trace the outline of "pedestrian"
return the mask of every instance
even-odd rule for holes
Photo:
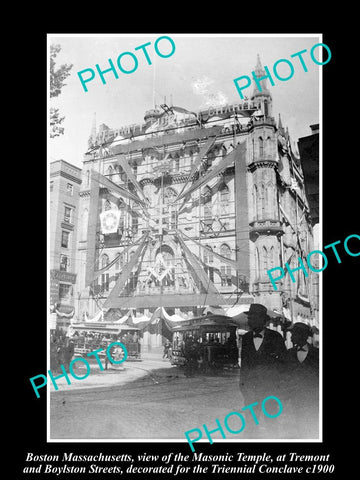
[[[74,344],[72,340],[67,340],[66,343],[63,348],[63,352],[64,366],[66,370],[70,367],[69,366],[74,354]]]
[[[293,345],[288,351],[287,373],[286,380],[286,388],[289,414],[287,422],[289,426],[288,433],[291,438],[318,438],[319,410],[319,350],[307,341],[312,337],[313,332],[310,326],[301,322],[296,322],[289,330],[291,334],[291,341]]]
[[[169,350],[171,345],[169,341],[170,340],[167,340],[164,346],[163,354],[162,358],[164,359],[165,358],[169,358]]]
[[[243,335],[241,349],[240,380],[240,388],[244,401],[244,405],[249,405],[255,402],[259,404],[268,396],[275,396],[281,400],[282,392],[282,376],[285,369],[285,364],[287,357],[287,352],[284,340],[280,333],[265,327],[269,319],[267,312],[267,308],[261,304],[251,304],[249,311],[245,312],[247,314],[250,331]],[[259,427],[255,426],[253,435],[258,436],[267,433],[263,431],[264,425]],[[271,411],[270,401],[269,404],[269,415],[276,413]],[[251,426],[251,420],[249,422]]]

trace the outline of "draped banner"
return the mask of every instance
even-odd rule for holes
[[[69,318],[73,317],[74,313],[75,313],[75,309],[73,307],[73,309],[70,313],[60,312],[59,310],[55,309],[56,314],[60,317],[64,317]]]

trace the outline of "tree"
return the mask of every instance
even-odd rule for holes
[[[56,64],[55,59],[62,47],[54,44],[50,46],[50,98],[56,97],[60,95],[62,87],[66,85],[64,82],[66,78],[70,75],[70,71],[73,65],[71,64],[63,64],[56,68]],[[65,118],[64,116],[60,116],[59,108],[50,107],[50,137],[53,138],[61,135],[64,133],[64,129],[61,125]]]

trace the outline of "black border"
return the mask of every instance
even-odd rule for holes
[[[46,196],[47,188],[46,165],[47,161],[46,142],[46,49],[46,33],[64,33],[68,29],[62,28],[50,28],[33,36],[33,51],[36,55],[24,62],[29,73],[26,86],[27,96],[28,128],[21,134],[23,150],[21,170],[26,172],[19,180],[22,193],[22,205],[26,212],[24,227],[27,234],[18,239],[18,251],[24,252],[30,262],[21,261],[23,266],[16,277],[16,295],[11,317],[15,325],[21,323],[18,331],[22,333],[20,346],[17,342],[15,385],[15,424],[20,427],[13,450],[16,457],[13,468],[17,471],[16,477],[33,478],[21,473],[28,450],[38,454],[71,451],[79,454],[104,452],[113,454],[143,452],[154,453],[175,451],[188,455],[191,451],[186,443],[171,444],[148,443],[46,443],[46,396],[35,399],[29,380],[34,373],[46,370],[46,270]],[[347,255],[340,244],[339,249],[342,261],[339,265],[333,257],[323,275],[324,300],[323,309],[323,341],[324,407],[323,411],[324,443],[231,443],[199,444],[197,450],[209,454],[241,451],[254,454],[266,451],[275,455],[288,452],[330,454],[331,461],[336,467],[336,473],[343,473],[350,462],[339,445],[348,441],[351,430],[351,415],[357,406],[353,388],[356,379],[346,373],[357,367],[351,363],[351,341],[355,343],[357,314],[355,273],[360,258]],[[325,245],[359,232],[358,194],[358,166],[355,129],[357,122],[357,89],[356,74],[349,50],[352,41],[338,32],[319,27],[293,30],[289,28],[272,30],[260,29],[244,32],[239,21],[239,26],[230,31],[236,33],[323,33],[323,40],[332,50],[332,59],[323,69],[323,124],[319,126],[323,134],[323,240]],[[171,28],[172,24],[165,24],[160,28],[141,28],[141,32],[167,31],[175,33],[191,33],[181,29]],[[105,33],[89,27],[81,28],[77,26],[67,33]],[[36,202],[36,218],[33,217],[29,208],[32,202]],[[205,32],[195,27],[193,33],[215,33],[211,28]],[[24,90],[22,80],[17,89],[18,98]],[[216,33],[231,33],[224,29]],[[139,30],[127,28],[128,33]]]

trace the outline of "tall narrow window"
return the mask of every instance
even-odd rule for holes
[[[70,207],[66,206],[64,206],[64,222],[68,223],[72,223],[72,209]]]
[[[266,203],[265,192],[265,188],[264,184],[261,184],[260,189],[261,203],[260,201],[261,209],[260,219],[265,219],[266,213]]]
[[[265,246],[262,249],[262,267],[263,265],[262,272],[264,274],[266,274],[268,269],[268,252]]]
[[[173,189],[169,187],[165,189],[163,201],[163,217],[162,221],[165,226],[170,229],[174,229],[177,228],[177,216],[176,211],[172,203],[177,196],[177,192]]]
[[[272,156],[272,142],[271,137],[267,137],[266,142],[266,155],[270,157]]]
[[[231,266],[226,264],[220,266],[221,280],[221,285],[224,286],[231,286],[232,284]],[[220,255],[228,259],[232,258],[231,257],[231,251],[230,247],[226,244],[222,244],[220,248]]]
[[[70,260],[68,256],[66,255],[61,254],[60,257],[60,271],[69,271],[70,265]]]
[[[115,269],[117,270],[121,270],[123,267],[124,261],[124,257],[122,253],[118,252],[116,254],[117,260],[115,264]]]
[[[253,219],[256,220],[258,219],[258,190],[256,185],[254,185],[253,188]]]
[[[69,242],[70,232],[66,231],[62,231],[61,242],[61,247],[65,248],[69,248]]]
[[[109,263],[109,258],[107,254],[103,254],[101,258],[101,268],[102,268],[106,267]]]
[[[210,280],[210,281],[214,282],[214,272],[213,261],[214,257],[213,256],[213,252],[211,246],[207,245],[206,244],[206,249],[204,249],[203,258],[204,263],[206,264],[205,269],[206,272]]]
[[[267,217],[268,218],[274,218],[273,206],[274,204],[273,200],[274,188],[273,183],[269,182],[266,187],[265,200],[266,206],[265,204],[265,209]]]
[[[229,206],[230,194],[228,186],[224,183],[219,186],[219,193],[220,211],[220,215],[227,215],[229,212]]]
[[[109,273],[106,273],[101,275],[101,291],[104,292],[108,292],[109,290]]]
[[[259,137],[258,139],[259,145],[259,156],[261,160],[264,156],[264,142],[262,138],[263,137]]]
[[[139,225],[138,220],[138,216],[135,214],[133,214],[132,217],[132,232],[135,236],[138,232],[138,227]]]

